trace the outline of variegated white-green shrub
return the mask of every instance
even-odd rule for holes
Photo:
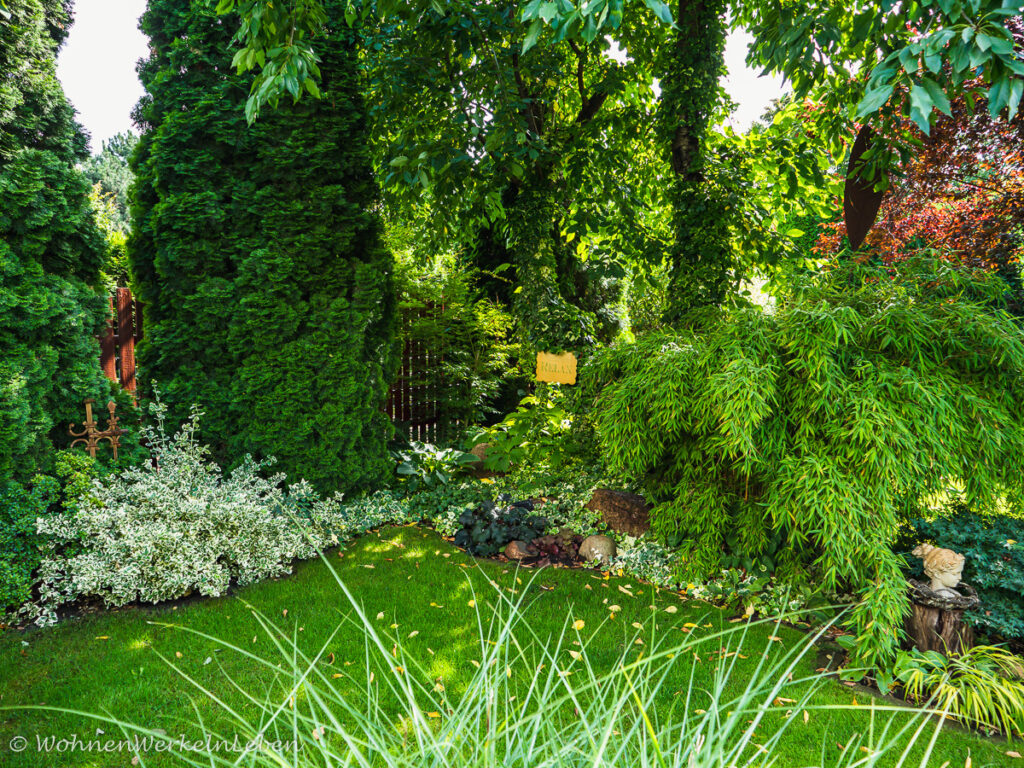
[[[158,401],[150,407],[156,426],[143,429],[154,460],[94,483],[93,489],[71,512],[37,519],[37,531],[50,537],[48,549],[38,572],[38,600],[22,609],[39,624],[52,623],[59,607],[84,597],[98,598],[111,607],[138,601],[154,603],[197,593],[209,596],[222,595],[232,583],[242,585],[288,573],[294,560],[313,557],[318,551],[378,526],[407,519],[403,506],[373,498],[345,507],[340,494],[324,500],[304,480],[286,489],[283,474],[267,476],[264,470],[273,462],[248,459],[230,473],[223,473],[197,438],[200,412],[194,408],[190,419],[173,437],[167,434],[164,406]]]

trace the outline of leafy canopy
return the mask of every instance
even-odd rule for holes
[[[987,103],[992,116],[1015,117],[1024,91],[1024,61],[1012,38],[1012,20],[1024,11],[1023,0],[918,0],[908,3],[891,0],[865,0],[852,4],[835,0],[751,0],[732,3],[731,23],[751,29],[755,38],[748,62],[784,76],[793,84],[796,99],[813,96],[828,105],[819,127],[837,144],[848,134],[852,120],[874,121],[894,130],[907,117],[927,133],[936,112],[949,112],[951,99],[966,93]],[[242,19],[236,39],[243,44],[234,61],[242,69],[260,68],[247,109],[253,117],[260,106],[287,92],[297,97],[301,88],[315,88],[316,36],[325,16],[320,0],[276,4],[269,0],[220,0],[219,12],[239,11]],[[578,40],[590,43],[619,29],[630,3],[625,0],[530,0],[520,14],[528,28],[523,41],[524,54],[540,40],[544,26],[553,30],[553,41]],[[464,13],[465,2],[443,3],[433,0],[379,0],[374,4],[348,1],[347,20],[376,13],[383,17],[407,18],[428,9],[457,17]],[[660,0],[644,0],[643,5],[660,24],[672,25],[673,9]]]

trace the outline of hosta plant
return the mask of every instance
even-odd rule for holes
[[[813,570],[825,591],[853,591],[860,599],[851,620],[858,639],[855,656],[864,667],[885,666],[893,661],[908,600],[900,560],[892,549],[908,502],[944,489],[953,477],[963,480],[969,502],[978,510],[996,506],[1004,494],[1020,495],[1024,481],[1019,462],[1024,448],[1024,330],[994,304],[1003,293],[997,278],[957,270],[938,261],[903,264],[892,274],[853,264],[801,281],[769,311],[750,307],[695,319],[693,329],[655,335],[600,351],[584,368],[580,379],[594,397],[594,426],[611,467],[646,484],[653,530],[669,546],[681,548],[676,567],[683,582],[704,580],[732,559],[759,561],[768,554],[778,572]]]
[[[467,466],[477,461],[477,456],[452,448],[443,448],[427,443],[412,440],[408,446],[391,451],[392,456],[397,463],[396,472],[411,493],[448,484],[454,475]]]

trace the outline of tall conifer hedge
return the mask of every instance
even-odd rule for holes
[[[246,454],[277,456],[280,468],[294,478],[305,477],[324,490],[354,490],[373,486],[392,471],[385,445],[391,429],[381,407],[393,366],[394,308],[393,259],[381,244],[375,210],[377,193],[367,149],[365,115],[358,87],[355,34],[341,21],[326,30],[322,53],[322,100],[268,110],[254,126],[247,126],[243,108],[249,83],[231,68],[233,20],[216,17],[212,1],[152,0],[141,24],[151,41],[151,57],[138,70],[148,95],[138,104],[136,120],[145,129],[133,164],[137,177],[132,212],[134,230],[129,246],[134,276],[145,307],[145,338],[139,350],[140,368],[181,416],[192,402],[204,409],[203,435],[230,464]],[[344,19],[343,7],[335,2],[330,19]]]
[[[0,491],[10,480],[25,481],[38,471],[48,469],[54,441],[63,439],[68,422],[82,420],[82,400],[90,396],[104,402],[112,390],[100,371],[96,338],[105,317],[105,298],[96,290],[106,245],[95,223],[88,199],[89,185],[74,165],[87,157],[87,143],[55,75],[55,56],[69,28],[71,3],[58,0],[9,0],[9,19],[0,19],[0,353]]]

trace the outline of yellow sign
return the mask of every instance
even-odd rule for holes
[[[577,379],[577,358],[571,353],[565,353],[558,355],[541,352],[537,356],[537,367],[536,380],[541,381],[569,384],[575,384]]]

